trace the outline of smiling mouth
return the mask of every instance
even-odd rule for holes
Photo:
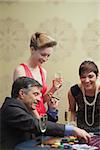
[[[44,60],[40,60],[40,62],[41,64],[45,62]]]
[[[40,62],[41,64],[45,62],[43,61]]]
[[[91,86],[91,84],[85,84],[85,86]]]
[[[93,86],[91,85],[85,85],[85,88],[91,88]]]

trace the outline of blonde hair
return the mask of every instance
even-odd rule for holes
[[[39,49],[48,47],[52,47],[57,45],[57,43],[53,38],[49,36],[45,33],[41,33],[37,32],[31,36],[30,44],[30,48],[34,47],[32,48],[37,49]]]

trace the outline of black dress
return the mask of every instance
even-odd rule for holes
[[[87,125],[86,121],[85,120],[85,105],[82,92],[78,85],[77,84],[71,87],[71,92],[76,101],[77,107],[76,118],[77,122],[77,126],[86,130],[89,132],[93,132],[91,131],[96,132],[94,131],[100,132],[100,92],[98,92],[98,93],[95,105],[94,120],[94,124],[91,126]],[[93,106],[88,106],[87,104],[87,119],[90,124],[92,121],[92,116]],[[87,96],[86,97],[87,100],[90,104],[94,99],[94,95],[93,97]],[[76,107],[75,108],[76,110]]]

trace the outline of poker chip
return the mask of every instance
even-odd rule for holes
[[[66,143],[71,145],[79,143],[79,139],[78,141],[77,137],[71,136],[67,137],[61,139],[61,144],[62,144]]]

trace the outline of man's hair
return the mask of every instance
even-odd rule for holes
[[[31,78],[27,77],[20,77],[16,80],[15,80],[12,86],[11,95],[12,98],[16,98],[20,95],[19,94],[20,89],[30,89],[30,88],[35,86],[40,87],[42,87],[42,85],[37,81]]]
[[[85,61],[83,62],[82,62],[79,68],[79,74],[80,78],[85,72],[94,72],[96,74],[96,78],[98,76],[99,72],[97,65],[92,61]]]

